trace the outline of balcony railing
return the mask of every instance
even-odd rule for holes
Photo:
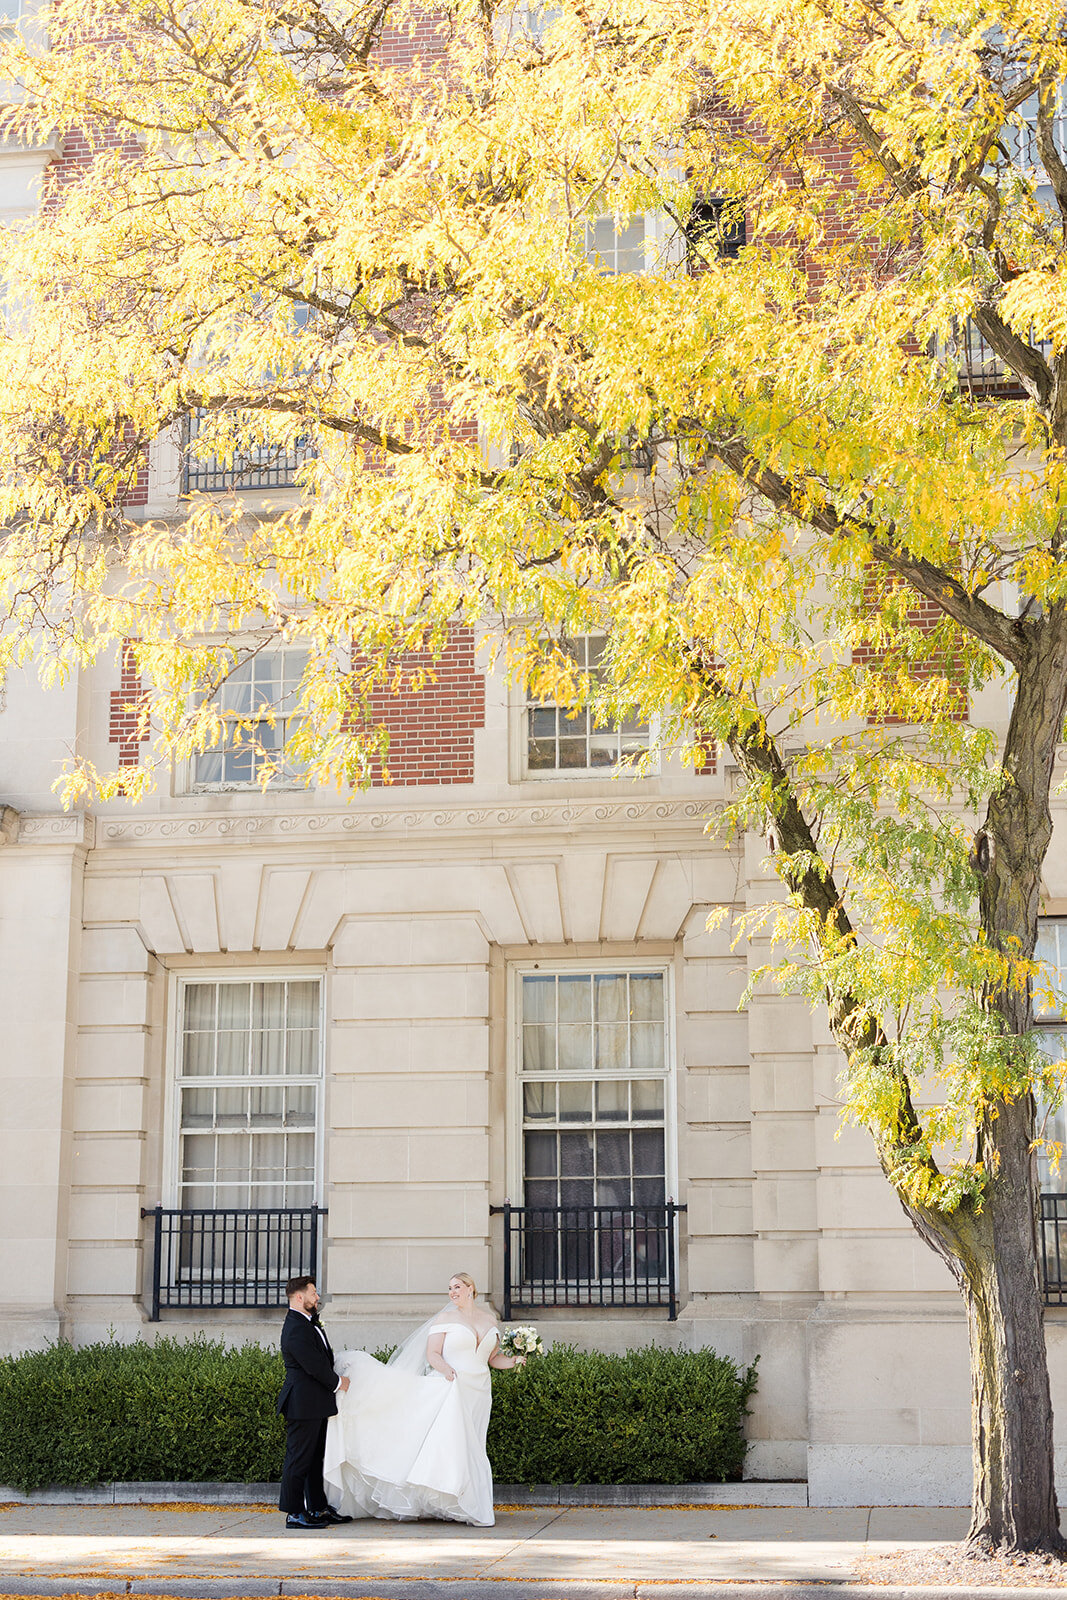
[[[1067,1304],[1067,1193],[1042,1192],[1040,1196],[1041,1238],[1041,1261],[1045,1303],[1051,1305]]]
[[[510,1319],[514,1310],[533,1310],[539,1307],[615,1307],[666,1306],[669,1321],[677,1318],[677,1218],[687,1207],[670,1201],[656,1206],[516,1207],[506,1203],[490,1210],[503,1217],[504,1249],[503,1318]]]
[[[304,1274],[315,1276],[319,1269],[320,1217],[326,1216],[325,1208],[171,1209],[158,1206],[141,1212],[142,1218],[154,1218],[151,1301],[151,1320],[158,1321],[161,1309],[278,1307],[285,1304],[284,1284],[291,1277]]]
[[[300,467],[315,453],[310,441],[298,443],[291,451],[278,445],[260,444],[243,452],[237,451],[229,464],[220,463],[212,454],[196,454],[195,445],[201,433],[202,418],[195,414],[186,419],[183,445],[182,490],[184,494],[229,492],[235,490],[254,490],[298,487]]]
[[[960,388],[973,399],[1014,399],[1025,398],[1026,392],[1018,376],[1006,366],[970,318],[958,326],[952,344],[951,353],[958,365]],[[1047,358],[1051,355],[1052,345],[1050,340],[1032,340],[1033,348]]]

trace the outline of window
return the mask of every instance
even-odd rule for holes
[[[523,1157],[524,1201],[531,1206],[661,1205],[667,1199],[664,1130],[666,1085],[665,973],[611,971],[590,973],[524,973],[521,982]]]
[[[746,244],[746,225],[744,213],[737,201],[729,202],[721,197],[710,197],[694,203],[685,231],[687,267],[691,275],[699,273],[709,260],[716,257],[736,259]]]
[[[527,700],[525,712],[525,767],[528,778],[566,773],[611,771],[648,751],[651,730],[647,721],[632,718],[619,724],[598,722],[595,713],[584,707],[578,710],[531,698]],[[602,673],[599,663],[605,646],[604,636],[585,636],[567,643],[580,673],[587,673],[593,687]]]
[[[203,435],[209,432],[208,413],[199,410],[185,419],[182,442],[182,494],[215,493],[299,487],[301,467],[317,453],[311,438],[301,437],[289,448],[267,441],[244,443],[222,461],[208,445],[199,443]],[[311,307],[301,302],[285,303],[282,330],[300,336],[308,326],[312,316]],[[284,367],[278,371],[269,370],[263,374],[263,383],[271,384],[292,374]],[[276,315],[278,310],[258,302],[258,310]],[[253,411],[242,414],[244,422],[255,421]]]
[[[622,216],[604,215],[586,222],[586,258],[603,277],[644,272],[647,264],[646,239],[646,217],[642,214]]]
[[[633,1283],[662,1277],[667,1240],[664,1225],[668,1169],[666,1136],[669,1100],[667,971],[617,967],[603,970],[520,971],[518,1000],[521,1192],[526,1214],[523,1272],[527,1282],[566,1281],[573,1289],[590,1280]]]
[[[287,756],[289,737],[298,720],[296,710],[301,679],[309,657],[304,649],[262,649],[230,673],[215,697],[226,727],[218,746],[193,756],[192,781],[196,788],[223,788],[258,784],[268,769],[273,783],[294,779],[297,769]]]
[[[317,1148],[322,1075],[319,979],[303,977],[264,981],[238,978],[183,983],[179,996],[177,1205],[182,1209],[227,1208],[301,1208],[315,1205],[317,1184]]]
[[[1043,918],[1040,922],[1035,958],[1045,964],[1045,973],[1035,986],[1035,1021],[1039,1046],[1054,1063],[1067,1059],[1067,918]],[[1048,1152],[1042,1148],[1038,1157],[1041,1188],[1067,1192],[1067,1136],[1064,1107],[1060,1106],[1045,1118],[1044,1134],[1047,1140],[1061,1146],[1063,1153],[1058,1174],[1054,1172]],[[1039,1132],[1041,1112],[1039,1107]]]
[[[315,454],[311,442],[302,439],[290,450],[278,444],[258,443],[235,451],[232,461],[223,462],[211,451],[198,452],[197,446],[203,427],[203,413],[195,413],[186,420],[183,447],[182,493],[186,495],[198,493],[224,493],[236,490],[255,490],[298,487],[301,466]]]
[[[503,42],[524,42],[540,45],[548,32],[562,14],[558,9],[548,5],[521,3],[514,7],[506,23]]]

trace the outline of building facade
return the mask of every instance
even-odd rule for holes
[[[667,758],[637,777],[624,766],[651,738],[641,723],[606,729],[525,696],[488,671],[474,631],[457,630],[424,691],[375,706],[391,733],[389,782],[344,797],[285,777],[286,709],[302,666],[296,652],[263,652],[229,679],[222,708],[244,718],[271,708],[261,733],[283,775],[261,790],[254,746],[236,737],[164,774],[149,799],[61,812],[53,785],[72,752],[105,769],[142,760],[137,663],[128,649],[46,692],[31,674],[10,681],[0,706],[0,1016],[4,1018],[0,1349],[19,1352],[52,1339],[188,1337],[273,1340],[284,1278],[311,1269],[326,1295],[333,1344],[376,1347],[396,1340],[440,1303],[451,1273],[470,1271],[499,1311],[537,1322],[546,1338],[612,1351],[649,1343],[711,1347],[760,1370],[749,1426],[749,1477],[807,1481],[812,1504],[963,1502],[970,1492],[970,1396],[965,1317],[947,1270],[915,1234],[878,1168],[870,1138],[840,1121],[839,1057],[820,1014],[750,978],[768,956],[759,939],[734,944],[731,918],[778,894],[760,843],[708,831],[735,778],[722,754],[698,770]],[[296,460],[261,459],[234,478],[167,437],[154,448],[133,498],[142,516],[172,516],[189,493],[235,494],[257,509],[295,496]],[[1053,1169],[1046,1168],[1048,1329],[1054,1398],[1067,1397],[1067,1341]],[[33,207],[41,173],[77,150],[0,150],[0,215],[13,220]],[[1067,854],[1061,798],[1045,884],[1046,952],[1067,969]],[[646,246],[635,221],[592,241],[618,272]],[[1002,727],[1008,708],[994,687],[970,707],[986,726]],[[1059,1001],[1042,1021],[1052,1048],[1059,1047]],[[583,667],[595,671],[597,639],[579,641]]]

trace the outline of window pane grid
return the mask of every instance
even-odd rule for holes
[[[304,649],[262,651],[232,671],[214,697],[225,726],[218,745],[193,757],[194,782],[199,786],[255,785],[261,778],[265,769],[274,768],[273,782],[293,778],[298,769],[285,758],[291,731],[300,719],[295,705],[309,654]]]
[[[610,770],[647,752],[649,744],[648,722],[633,719],[611,724],[598,723],[588,708],[574,709],[530,698],[527,703],[526,726],[527,770],[533,772],[587,770]],[[597,665],[605,644],[604,636],[584,636],[568,642],[568,649],[580,674],[588,676],[594,689],[603,678],[602,670]]]
[[[179,1205],[186,1209],[288,1207],[307,1207],[315,1202],[319,1061],[319,983],[315,980],[190,982],[183,990],[182,1043],[179,1066]]]
[[[569,1279],[590,1282],[642,1278],[657,1270],[658,1255],[636,1248],[640,1230],[623,1220],[622,1208],[662,1208],[666,1202],[666,1018],[664,973],[603,971],[583,973],[523,974],[520,989],[523,1198],[527,1220],[526,1270],[534,1278],[563,1271]]]

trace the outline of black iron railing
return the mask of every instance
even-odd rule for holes
[[[960,388],[973,399],[1005,399],[1024,398],[1026,392],[1017,374],[1008,367],[993,349],[972,319],[968,319],[958,326],[954,341],[954,353],[959,369]],[[1047,357],[1051,355],[1051,340],[1031,340],[1034,348]]]
[[[314,453],[311,442],[300,442],[291,450],[265,443],[235,453],[233,460],[225,463],[208,454],[197,454],[193,447],[201,433],[201,417],[195,413],[185,421],[182,478],[182,492],[186,494],[297,487],[300,468]]]
[[[161,1309],[278,1307],[285,1304],[284,1286],[289,1277],[319,1272],[320,1217],[326,1216],[325,1208],[171,1209],[158,1206],[141,1212],[142,1218],[154,1218],[151,1301],[151,1320],[158,1321]]]
[[[1041,1260],[1045,1303],[1052,1305],[1067,1304],[1067,1193],[1053,1193],[1043,1192],[1040,1196],[1041,1234]]]
[[[667,1306],[669,1321],[677,1318],[677,1216],[688,1208],[669,1201],[659,1205],[629,1206],[541,1207],[493,1206],[490,1211],[503,1217],[504,1251],[503,1315],[507,1321],[515,1311],[552,1306],[598,1307]]]

